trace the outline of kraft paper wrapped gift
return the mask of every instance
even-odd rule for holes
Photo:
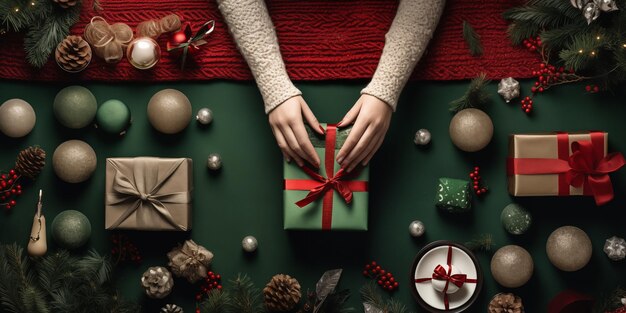
[[[320,159],[321,163],[319,173],[307,167],[299,167],[295,162],[289,163],[285,162],[284,167],[285,188],[284,193],[284,229],[297,230],[367,230],[368,224],[368,184],[369,174],[368,167],[353,170],[350,174],[340,169],[340,165],[335,160],[336,154],[342,146],[349,133],[350,129],[338,129],[333,125],[321,124],[326,130],[326,136],[321,138],[308,128],[310,139]]]
[[[191,193],[193,189],[192,174],[192,160],[187,158],[172,158],[139,157],[135,158],[107,158],[106,163],[105,225],[105,229],[118,229],[187,231],[191,229]]]
[[[530,134],[515,134],[510,136],[509,157],[507,161],[508,184],[509,194],[516,196],[564,196],[579,195],[594,196],[597,205],[601,205],[610,201],[613,197],[613,188],[608,174],[618,169],[624,165],[624,157],[619,153],[607,154],[608,132],[575,132],[569,133],[561,132]]]

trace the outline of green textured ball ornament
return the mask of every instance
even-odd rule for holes
[[[51,234],[54,241],[63,248],[68,249],[77,249],[84,245],[89,239],[91,235],[91,225],[89,219],[81,212],[74,210],[67,210],[58,214],[54,219],[51,225]]]
[[[92,175],[96,168],[97,164],[97,157],[95,152],[91,146],[85,142],[78,140],[70,140],[63,143],[56,148],[54,152],[52,161],[54,170],[57,176],[62,180],[69,183],[78,183],[86,181]]]
[[[63,126],[74,129],[79,129],[88,126],[93,120],[97,111],[97,102],[95,96],[87,88],[80,86],[70,86],[61,90],[55,97],[53,105],[53,112],[57,119]]]
[[[192,117],[192,107],[190,102],[186,95],[179,91],[174,89],[164,89],[153,95],[148,104],[147,109],[148,119],[153,127],[160,132],[167,134],[175,134],[180,132],[188,126]]]
[[[31,132],[35,125],[36,119],[36,115],[32,106],[27,102],[21,99],[11,99],[4,102],[0,107],[0,132],[9,137],[16,138],[24,137]]]
[[[520,235],[525,233],[530,227],[532,223],[532,218],[530,213],[523,207],[515,203],[513,203],[506,206],[503,210],[501,214],[501,220],[502,224],[507,232],[514,235]]]
[[[110,99],[101,104],[96,113],[96,124],[98,128],[109,134],[114,134],[123,135],[131,123],[131,112],[127,105],[121,101],[114,99]]]
[[[592,243],[588,235],[582,229],[572,226],[564,226],[555,230],[549,237],[546,244],[546,250],[549,260],[553,265],[561,270],[570,272],[580,270],[590,261],[592,254]]]

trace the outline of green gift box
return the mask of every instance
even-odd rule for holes
[[[349,133],[350,129],[337,129],[335,125],[322,124],[326,131],[326,136],[321,136],[308,128],[309,137],[321,161],[319,172],[308,167],[299,167],[295,162],[291,163],[285,162],[284,169],[285,188],[284,193],[284,229],[293,230],[367,230],[368,222],[368,187],[369,171],[368,167],[357,168],[350,173],[343,171],[335,160],[336,154],[342,146]]]
[[[469,211],[471,208],[471,201],[470,182],[466,180],[449,178],[439,178],[439,182],[436,197],[436,206],[441,209],[453,213],[463,213]]]

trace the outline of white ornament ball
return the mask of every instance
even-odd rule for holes
[[[448,288],[446,291],[447,294],[451,294],[455,293],[460,289],[455,284],[451,283],[449,283],[445,280],[432,279],[432,285],[434,289],[440,292],[443,292],[447,283],[448,284]],[[449,265],[442,265],[442,267],[446,269],[447,273],[450,273],[450,276],[460,274],[462,273],[456,268]]]
[[[209,155],[207,161],[207,165],[210,170],[219,170],[222,166],[222,162],[221,157],[219,154],[215,153]]]
[[[626,240],[619,237],[614,236],[606,240],[603,250],[611,260],[616,261],[620,261],[626,258]]]
[[[16,138],[24,137],[31,132],[35,125],[36,119],[36,115],[32,106],[27,102],[21,99],[9,99],[0,106],[0,132],[9,137]]]
[[[419,237],[423,235],[425,231],[425,227],[424,223],[418,220],[414,220],[416,221],[412,221],[409,226],[409,232],[412,237]]]
[[[247,236],[243,238],[242,242],[242,246],[243,250],[249,253],[251,253],[257,250],[258,246],[258,242],[256,238],[252,236]]]
[[[419,129],[416,133],[414,139],[414,143],[417,145],[427,145],[430,143],[431,139],[431,133],[426,129]]]
[[[201,124],[203,125],[207,125],[211,123],[213,119],[213,113],[210,109],[206,108],[201,108],[198,112],[196,116],[196,120]]]

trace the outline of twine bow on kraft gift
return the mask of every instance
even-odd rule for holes
[[[126,23],[116,23],[111,25],[103,18],[99,16],[94,16],[84,30],[84,38],[94,49],[96,55],[102,58],[108,63],[117,63],[123,58],[124,52],[124,48],[133,40],[133,31]]]

